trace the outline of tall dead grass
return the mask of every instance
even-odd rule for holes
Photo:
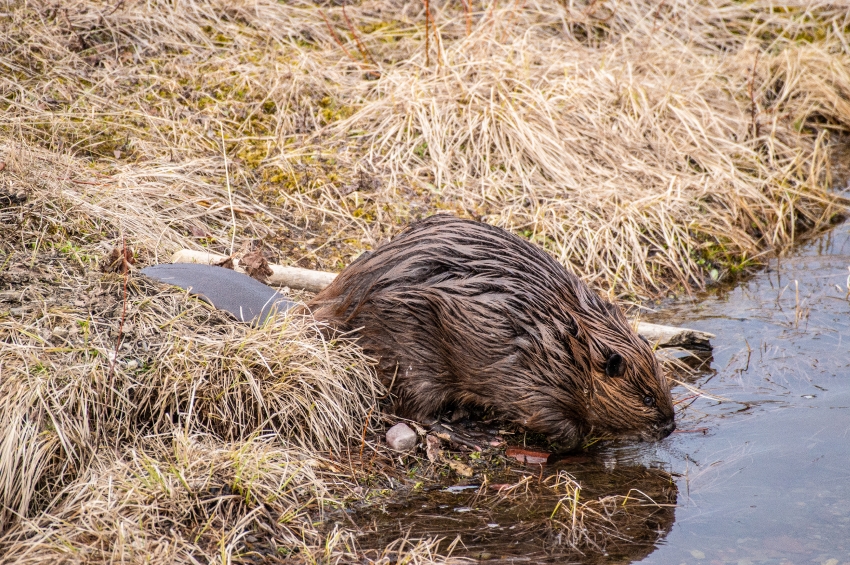
[[[332,463],[295,448],[281,448],[276,439],[256,438],[237,444],[224,444],[201,436],[189,437],[177,430],[173,435],[151,438],[117,457],[113,454],[94,459],[81,478],[68,486],[40,516],[23,522],[16,532],[0,541],[3,554],[20,564],[34,564],[57,560],[63,563],[258,563],[269,562],[338,563],[363,562],[364,558],[351,532],[337,528],[317,529],[326,511],[337,507],[356,485],[347,474],[340,474]],[[447,563],[445,556],[436,551],[437,540],[400,541],[373,555],[372,563]]]
[[[372,0],[345,6],[264,0],[94,1],[1,0],[0,8],[0,195],[23,193],[25,205],[0,205],[0,531],[0,551],[7,559],[85,561],[220,562],[296,551],[305,562],[361,560],[349,530],[322,531],[314,524],[327,504],[344,504],[357,470],[329,472],[318,452],[333,453],[360,435],[381,391],[362,353],[343,336],[325,341],[310,320],[289,317],[257,329],[238,326],[196,301],[131,276],[125,299],[123,277],[96,273],[98,256],[126,239],[141,263],[160,262],[180,246],[225,252],[258,244],[285,261],[336,270],[414,217],[445,209],[507,227],[539,243],[594,285],[616,295],[651,296],[669,289],[699,288],[713,270],[721,276],[746,268],[762,254],[791,245],[804,231],[821,229],[844,210],[829,190],[831,148],[850,123],[850,17],[842,3],[795,0],[780,2],[607,0],[502,2],[430,3],[430,21],[419,1]],[[419,562],[441,561],[435,542],[401,542],[386,551]],[[246,475],[252,477],[245,491],[233,490]]]
[[[133,274],[125,285],[123,276],[99,273],[96,262],[110,233],[136,233],[142,242],[146,230],[157,230],[157,221],[147,221],[143,209],[146,200],[117,202],[112,183],[80,180],[68,172],[73,160],[56,158],[42,150],[5,146],[4,153],[8,160],[3,179],[9,188],[29,195],[28,204],[3,210],[2,241],[3,269],[0,323],[0,530],[6,529],[52,503],[67,498],[62,489],[78,483],[110,454],[118,454],[146,439],[179,432],[188,435],[205,434],[222,442],[242,442],[273,433],[281,446],[304,453],[338,453],[352,437],[360,435],[382,391],[363,352],[346,336],[326,337],[310,317],[282,316],[258,329],[238,324],[183,293],[158,288]]]
[[[426,54],[424,7],[420,2],[365,2],[345,8],[304,3],[188,1],[107,4],[87,0],[64,4],[10,2],[0,21],[2,130],[58,150],[88,156],[129,181],[149,174],[161,178],[185,210],[170,225],[185,234],[205,232],[222,252],[230,241],[220,131],[233,164],[233,184],[239,203],[238,239],[259,238],[305,264],[337,269],[415,216],[445,208],[504,226],[535,240],[601,289],[646,296],[669,288],[701,288],[712,269],[720,276],[746,268],[764,252],[788,247],[804,232],[825,225],[841,211],[828,193],[830,142],[848,127],[850,80],[847,7],[828,1],[738,2],[727,0],[652,2],[647,1],[475,3],[470,15],[457,3],[433,3]]]
[[[526,234],[597,285],[618,290],[703,286],[704,266],[736,269],[766,250],[784,248],[804,230],[824,225],[836,212],[823,188],[829,183],[828,139],[830,130],[847,130],[850,107],[850,67],[846,40],[850,17],[845,7],[823,2],[771,3],[682,1],[589,3],[560,9],[540,3],[494,3],[466,36],[459,16],[444,7],[436,18],[440,22],[437,64],[426,69],[421,51],[403,62],[381,68],[383,80],[359,84],[364,102],[354,115],[331,126],[339,135],[357,129],[372,162],[384,163],[397,183],[413,177],[432,183],[431,194],[457,203],[489,221]],[[803,132],[814,122],[824,123],[822,130]]]

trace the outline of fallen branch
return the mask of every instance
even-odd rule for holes
[[[659,347],[680,347],[688,349],[698,349],[711,350],[710,339],[716,336],[713,334],[691,329],[674,327],[641,322],[639,322],[636,327],[637,332],[651,342],[655,344]]]
[[[639,322],[636,326],[637,332],[658,347],[679,347],[689,349],[711,350],[710,339],[716,336],[709,333],[696,330]],[[272,284],[312,292],[320,292],[337,277],[334,273],[270,264],[272,273],[266,281]],[[173,263],[195,263],[213,265],[220,265],[229,257],[207,252],[184,249],[175,253],[171,258]],[[239,266],[239,260],[233,259],[234,270],[245,272]]]
[[[269,264],[273,274],[267,277],[267,282],[273,284],[311,292],[319,292],[331,283],[337,275],[332,273],[279,265]],[[173,263],[193,263],[213,265],[218,265],[227,259],[227,257],[213,253],[184,249],[175,253],[171,259]],[[234,270],[241,272],[245,271],[239,267],[239,260],[233,259]]]

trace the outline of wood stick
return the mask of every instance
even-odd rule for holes
[[[711,350],[710,339],[716,337],[714,334],[686,328],[682,328],[660,325],[643,322],[639,322],[636,327],[636,331],[650,342],[655,344],[659,347],[680,347],[688,349],[696,349]]]
[[[711,350],[710,339],[716,337],[712,334],[692,329],[667,326],[643,322],[639,322],[636,326],[636,331],[651,343],[659,347],[679,347],[690,349]],[[321,291],[333,281],[337,275],[334,273],[270,264],[273,274],[267,279],[269,283],[298,290],[304,290],[315,293]],[[184,249],[175,253],[171,259],[173,263],[195,263],[215,265],[224,261],[228,257],[214,253]],[[236,271],[245,272],[238,266],[238,260],[234,259],[234,267]]]
[[[311,292],[319,292],[331,283],[337,275],[332,273],[279,265],[269,264],[273,274],[268,278],[267,282],[280,286],[287,286],[293,289],[304,290]],[[228,257],[212,253],[185,249],[175,253],[170,260],[174,263],[194,263],[214,265],[223,262]],[[234,269],[240,272],[244,272],[239,266],[238,260],[234,259]]]

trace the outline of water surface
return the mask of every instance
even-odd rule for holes
[[[672,530],[642,563],[850,563],[850,301],[847,296],[850,261],[850,226],[846,223],[787,257],[772,261],[768,268],[732,290],[669,306],[649,319],[692,327],[717,334],[711,364],[694,383],[714,395],[728,399],[720,402],[702,397],[681,414],[679,429],[707,428],[707,435],[678,433],[653,448],[631,446],[612,449],[618,462],[664,461],[664,467],[678,476],[678,505]]]

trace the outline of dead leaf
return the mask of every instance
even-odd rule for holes
[[[6,163],[1,161],[0,162],[0,172],[2,172],[6,167]]]
[[[455,471],[460,477],[468,478],[473,476],[473,469],[468,465],[460,461],[449,459],[447,463],[451,469]]]
[[[214,264],[216,266],[217,266],[233,270],[234,266],[233,257],[229,256]]]
[[[114,247],[107,257],[105,257],[101,265],[102,272],[126,273],[135,262],[131,248],[125,246],[124,248]]]
[[[261,252],[258,250],[243,256],[240,260],[240,267],[250,276],[264,283],[273,273],[265,257],[262,256]]]
[[[429,461],[435,464],[440,462],[442,458],[441,441],[439,438],[432,434],[428,434],[426,437],[426,454]]]

